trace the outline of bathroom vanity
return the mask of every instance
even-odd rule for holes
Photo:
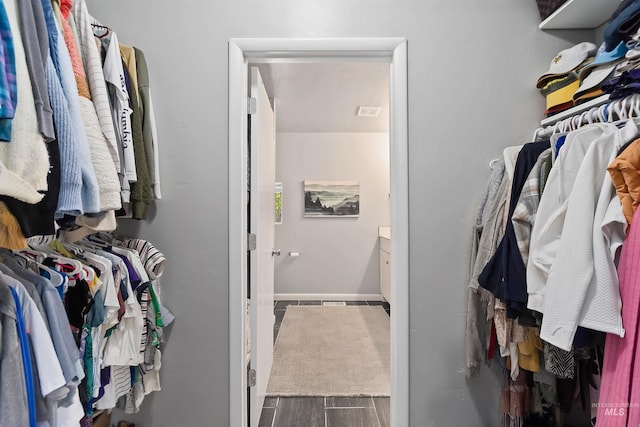
[[[386,301],[391,305],[391,285],[390,276],[391,268],[390,270],[391,252],[391,232],[390,227],[379,227],[378,238],[379,236],[379,253],[380,287],[380,292]]]

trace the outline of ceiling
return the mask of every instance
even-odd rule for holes
[[[360,62],[356,63],[325,62],[323,63],[282,63],[260,64],[259,67],[269,96],[275,100],[276,128],[278,132],[389,132],[389,63]],[[356,115],[359,106],[378,106],[382,108],[378,117],[360,117]]]

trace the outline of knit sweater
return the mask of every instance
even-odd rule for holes
[[[102,62],[100,54],[96,45],[91,23],[91,18],[88,12],[86,4],[84,0],[75,0],[71,11],[76,23],[78,31],[78,41],[87,79],[91,94],[91,99],[96,110],[101,129],[107,141],[107,145],[118,173],[120,173],[120,161],[117,142],[111,110],[104,74],[102,70]]]
[[[12,127],[12,142],[0,144],[0,194],[10,196],[28,203],[36,203],[42,199],[43,195],[39,191],[47,191],[47,176],[49,165],[47,150],[42,137],[38,130],[35,105],[28,72],[24,50],[20,37],[15,37],[14,42],[16,63],[18,98],[15,116]],[[12,28],[19,28],[16,6],[16,0],[4,2],[9,20]]]
[[[68,21],[71,11],[71,0],[61,0],[60,4],[65,41],[71,57],[71,61],[79,95],[80,110],[89,147],[91,159],[97,180],[99,193],[99,211],[103,212],[111,210],[117,210],[121,208],[120,187],[116,166],[109,148],[109,142],[103,133],[95,107],[91,100],[91,95],[77,40],[71,26]]]
[[[83,129],[84,125],[80,111],[77,89],[69,55],[55,20],[55,16],[50,0],[41,0],[49,33],[50,55],[46,70],[47,86],[53,109],[59,143],[61,166],[61,173],[60,192],[56,214],[56,218],[61,218],[66,214],[76,216],[88,212],[99,212],[99,193],[95,172],[92,164],[86,135]]]

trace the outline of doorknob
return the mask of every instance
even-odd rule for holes
[[[279,249],[273,249],[272,252],[272,256],[280,256],[281,254],[281,250]]]

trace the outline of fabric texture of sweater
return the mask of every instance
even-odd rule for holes
[[[41,0],[49,33],[50,55],[46,70],[47,86],[52,104],[59,143],[61,166],[61,173],[60,192],[56,214],[57,219],[62,218],[65,214],[74,215],[80,215],[86,212],[99,212],[99,190],[91,159],[86,135],[84,131],[75,81],[71,65],[68,51],[61,39],[54,12],[49,0]]]
[[[12,142],[7,144],[0,144],[0,194],[10,196],[28,203],[36,203],[44,197],[41,191],[47,191],[47,176],[49,169],[48,155],[44,140],[38,129],[36,110],[23,47],[20,37],[14,37],[14,43],[16,62],[18,99],[15,116],[12,125]],[[16,0],[4,2],[11,27],[19,28],[16,5]]]
[[[102,62],[99,50],[96,45],[91,23],[91,18],[84,0],[74,0],[72,9],[72,13],[78,30],[78,41],[80,45],[80,50],[91,94],[91,98],[96,110],[101,129],[107,141],[107,144],[118,173],[120,173],[120,162],[118,146],[104,74],[102,68]]]

